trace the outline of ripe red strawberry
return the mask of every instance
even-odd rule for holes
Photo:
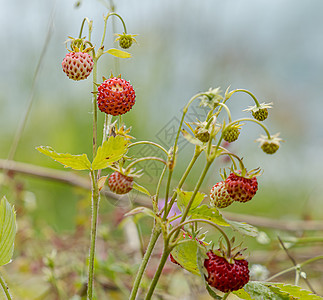
[[[131,191],[133,186],[133,177],[131,177],[124,175],[117,171],[116,171],[110,175],[108,181],[108,185],[111,191],[117,194],[125,194]]]
[[[248,173],[244,176],[240,175],[241,171],[237,172],[233,172],[229,175],[225,181],[225,186],[228,193],[233,199],[234,201],[245,202],[249,201],[253,198],[256,193],[258,188],[258,184],[257,179],[255,175],[248,175]]]
[[[209,258],[204,261],[204,265],[207,271],[208,275],[206,279],[209,285],[225,293],[238,290],[242,288],[245,284],[249,282],[249,275],[248,262],[243,259],[233,259],[233,263],[229,263],[226,258],[217,255],[212,251],[208,251],[207,254]]]
[[[97,102],[99,108],[102,112],[116,116],[124,114],[130,110],[135,103],[135,99],[136,95],[132,85],[127,81],[123,79],[116,77],[105,80],[98,88]]]
[[[210,192],[211,205],[212,205],[219,208],[224,208],[230,205],[234,202],[234,200],[228,193],[225,186],[225,182],[223,181],[216,183],[212,188]]]
[[[62,65],[63,70],[69,78],[74,80],[77,81],[86,79],[90,74],[91,73],[93,68],[93,63],[94,65],[92,58],[88,53],[82,52],[68,52],[63,60]]]

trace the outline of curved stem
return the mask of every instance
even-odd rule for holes
[[[95,171],[91,171],[92,189],[92,207],[91,230],[91,235],[90,250],[89,257],[88,278],[87,299],[92,300],[93,294],[94,269],[94,261],[95,255],[96,241],[97,231],[99,200],[100,200],[99,191],[96,179],[96,173]]]
[[[105,18],[104,16],[104,27],[101,43],[100,48],[103,47],[104,42],[106,34],[107,22],[109,17],[113,15],[118,17],[121,21],[124,29],[124,33],[127,33],[127,31],[125,23],[120,15],[114,12],[110,12],[110,14],[109,12]]]
[[[139,159],[138,159],[129,164],[126,169],[125,172],[126,174],[135,164],[148,160],[153,160],[161,162],[165,164],[165,165],[167,164],[166,161],[158,157],[144,157]]]
[[[230,293],[231,292],[228,292],[224,294],[222,300],[223,300],[227,299]]]
[[[165,167],[164,167],[159,179],[156,189],[156,193],[155,197],[153,201],[153,209],[155,213],[157,213],[159,209],[158,206],[159,195],[161,184],[165,174],[167,167],[166,165]]]
[[[223,103],[218,103],[218,105],[223,107],[226,111],[228,116],[229,122],[230,124],[232,122],[231,113],[228,107],[228,106]]]
[[[79,34],[78,38],[81,39],[82,38],[82,34],[85,22],[86,21],[88,21],[87,18],[84,18],[82,22]]]
[[[2,288],[4,293],[6,296],[7,300],[12,300],[8,287],[3,278],[0,273],[0,284]]]
[[[237,89],[235,90],[234,90],[230,92],[231,96],[235,93],[238,92],[242,92],[246,93],[252,97],[257,107],[260,107],[260,105],[257,99],[250,91],[243,89]]]
[[[136,142],[129,145],[128,148],[130,148],[137,145],[143,144],[147,144],[155,146],[162,150],[168,157],[168,153],[167,150],[160,145],[154,142],[146,141],[138,141],[140,142]]]
[[[93,113],[93,147],[92,158],[94,159],[97,149],[97,124],[98,120],[97,105],[96,99],[97,89],[97,84],[96,86],[97,78],[97,59],[94,55],[93,60],[94,64],[92,73],[93,73],[92,95]]]
[[[137,273],[129,299],[130,300],[135,300],[140,284],[143,275],[155,245],[161,232],[161,231],[160,227],[156,224],[155,223],[150,240],[143,258],[141,264]]]
[[[243,118],[239,119],[229,123],[226,127],[228,127],[240,122],[247,121],[253,122],[259,125],[263,128],[267,135],[270,140],[271,138],[271,136],[268,130],[264,124],[263,124],[259,121],[255,119],[247,118]]]
[[[181,229],[184,225],[192,223],[205,223],[210,225],[216,228],[222,235],[226,241],[227,245],[227,250],[228,257],[230,257],[231,249],[231,244],[229,239],[225,232],[215,223],[209,220],[203,219],[191,219],[181,223],[175,227],[170,231],[168,235],[169,239],[170,239],[172,235],[176,233],[176,231]]]

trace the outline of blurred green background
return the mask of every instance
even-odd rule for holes
[[[262,133],[260,128],[248,124],[244,128],[239,141],[233,144],[231,149],[241,156],[249,169],[260,167],[264,170],[256,200],[244,206],[234,205],[226,210],[285,219],[322,218],[322,143],[323,45],[323,20],[321,16],[323,5],[322,1],[269,1],[250,0],[240,1],[194,0],[133,1],[119,0],[115,2],[117,12],[125,19],[129,33],[138,34],[136,43],[130,50],[133,58],[120,61],[121,75],[133,84],[137,93],[136,104],[125,118],[127,125],[132,127],[132,135],[139,140],[160,141],[165,126],[181,116],[181,110],[191,96],[199,92],[220,86],[224,92],[227,87],[248,89],[256,95],[260,102],[275,102],[267,124],[273,134],[279,132],[285,141],[275,156],[265,155],[254,141]],[[32,80],[46,37],[50,20],[53,15],[53,24],[47,49],[34,90],[34,103],[15,156],[15,160],[58,169],[63,169],[60,165],[41,155],[34,148],[40,145],[50,145],[59,152],[82,153],[91,153],[91,81],[73,82],[62,72],[61,63],[66,51],[64,43],[68,36],[77,36],[83,18],[88,17],[94,21],[93,44],[100,44],[104,15],[110,2],[83,0],[78,7],[75,1],[36,1],[1,0],[0,22],[1,28],[0,130],[1,135],[0,158],[7,158],[14,135],[25,112],[32,89]],[[61,184],[25,177],[24,184],[35,198],[37,205],[34,215],[36,224],[49,223],[56,231],[74,229],[77,200],[80,196],[71,188]],[[229,103],[233,118],[239,118],[247,114],[241,110],[253,104],[248,95],[236,94]],[[99,76],[109,76],[110,72],[116,72],[113,58],[106,55],[100,61]],[[203,188],[204,193],[219,179],[218,168],[227,166],[219,162],[211,171]],[[181,153],[178,161],[179,169],[183,169],[187,163],[193,148],[188,144]],[[110,20],[105,47],[114,47]],[[197,168],[187,184],[187,188],[191,187],[199,174]],[[140,180],[149,188],[155,181],[147,177]],[[122,25],[115,19],[117,32],[122,33]]]

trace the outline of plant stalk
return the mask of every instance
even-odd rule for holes
[[[6,296],[7,300],[12,300],[8,287],[3,278],[1,274],[0,275],[0,284],[3,290],[3,291]]]
[[[143,275],[151,255],[155,245],[161,232],[159,225],[155,224],[152,233],[150,240],[145,253],[138,271],[132,289],[129,300],[135,300],[140,284]]]

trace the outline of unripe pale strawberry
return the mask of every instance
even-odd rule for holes
[[[212,250],[207,252],[208,259],[204,260],[204,266],[207,270],[207,274],[206,280],[210,286],[214,287],[220,291],[225,293],[235,291],[241,289],[244,285],[248,283],[250,278],[249,276],[248,261],[241,259],[233,259],[231,264],[225,257],[217,256]]]
[[[133,177],[131,177],[124,175],[117,171],[116,171],[110,175],[108,181],[108,185],[111,191],[117,194],[125,194],[131,191],[133,186]]]
[[[224,208],[229,206],[230,205],[234,202],[234,200],[229,194],[226,189],[224,180],[220,182],[216,183],[212,188],[210,192],[210,204],[218,208]]]
[[[93,60],[91,56],[87,53],[83,52],[68,52],[63,60],[62,65],[63,70],[70,79],[77,81],[86,79],[89,76],[93,69]]]
[[[97,102],[99,109],[103,112],[115,116],[121,115],[126,113],[132,108],[135,103],[135,99],[136,95],[132,85],[127,81],[123,79],[117,77],[113,77],[106,80],[98,87]]]

